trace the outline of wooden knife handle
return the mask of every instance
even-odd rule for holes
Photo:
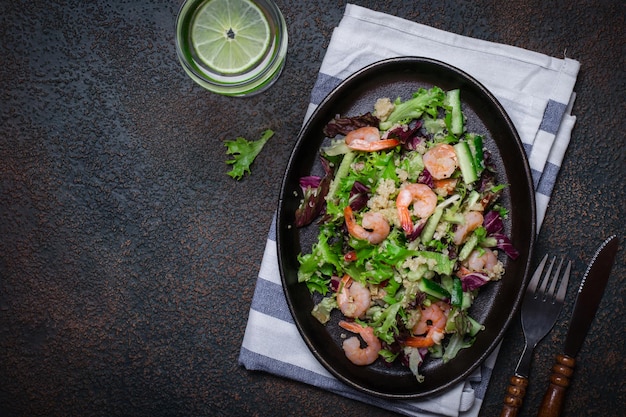
[[[548,388],[545,393],[538,413],[538,417],[558,417],[561,413],[563,406],[566,390],[569,385],[571,376],[573,375],[575,363],[575,359],[565,355],[557,355],[555,364],[552,368],[552,373],[550,377],[550,383]]]
[[[510,379],[510,384],[507,389],[507,392],[504,399],[504,405],[500,415],[500,417],[516,417],[523,402],[523,399],[526,393],[526,388],[528,384],[528,379],[520,376],[512,376]]]

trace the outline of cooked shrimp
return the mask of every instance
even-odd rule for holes
[[[444,196],[453,194],[455,190],[456,186],[459,180],[455,178],[448,178],[446,179],[438,180],[434,180],[434,191],[438,194]]]
[[[430,187],[424,184],[408,184],[403,186],[396,199],[396,205],[398,214],[403,230],[408,234],[413,232],[413,224],[409,207],[412,203],[414,213],[419,217],[423,219],[428,218],[435,210],[437,203],[437,196]]]
[[[371,295],[369,289],[365,287],[360,283],[355,281],[349,276],[346,273],[340,282],[336,297],[337,303],[341,311],[346,317],[355,318],[363,316],[370,306],[371,300]]]
[[[467,260],[467,265],[470,270],[475,271],[482,271],[487,272],[492,271],[498,263],[498,259],[496,254],[491,250],[486,248],[481,250],[473,250],[470,254]]]
[[[383,242],[390,232],[390,225],[381,212],[366,212],[362,218],[362,225],[359,225],[356,221],[352,208],[348,205],[344,210],[345,222],[349,233],[354,237],[368,241],[372,244],[377,244]]]
[[[443,329],[446,323],[448,314],[450,309],[449,305],[443,302],[439,301],[421,309],[421,315],[420,319],[412,329],[413,334],[417,335],[421,335],[428,332],[431,328]]]
[[[425,348],[430,347],[436,344],[440,344],[443,339],[445,335],[444,330],[432,327],[426,335],[422,336],[416,336],[408,337],[404,342],[406,346],[418,348]]]
[[[439,144],[427,151],[423,156],[424,165],[435,180],[439,180],[449,178],[454,172],[458,166],[458,159],[453,146],[446,144]]]
[[[395,147],[401,142],[395,139],[381,139],[380,132],[376,127],[366,126],[349,132],[345,138],[345,142],[351,150],[371,152],[379,151]]]
[[[420,319],[412,329],[413,334],[418,335],[406,339],[404,343],[408,346],[420,348],[425,347],[429,347],[441,343],[445,334],[444,329],[447,321],[447,317],[450,309],[448,305],[442,302],[438,302],[430,305],[422,310]]]
[[[475,211],[468,211],[464,216],[464,221],[462,224],[458,225],[455,231],[453,242],[457,245],[461,245],[465,240],[470,233],[477,228],[482,225],[484,219],[482,213]]]
[[[374,362],[377,358],[382,347],[379,339],[375,335],[372,327],[365,327],[353,322],[340,321],[339,326],[353,333],[358,333],[367,345],[365,348],[362,348],[360,340],[355,336],[347,339],[343,342],[342,346],[347,358],[356,365],[368,365]]]

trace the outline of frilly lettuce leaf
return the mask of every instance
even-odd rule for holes
[[[264,131],[260,139],[256,141],[249,141],[242,137],[237,137],[235,141],[231,140],[225,141],[228,155],[233,155],[234,159],[227,160],[226,163],[234,166],[227,174],[237,180],[241,180],[246,173],[251,174],[250,167],[253,162],[262,149],[265,144],[274,133],[273,131],[268,129]]]
[[[443,106],[446,95],[444,91],[438,87],[434,87],[428,90],[421,88],[415,93],[412,98],[402,103],[398,98],[395,103],[395,108],[385,122],[381,122],[379,126],[381,130],[388,130],[397,123],[404,124],[414,119],[418,119],[425,113],[432,117],[436,117],[438,112],[438,108]]]

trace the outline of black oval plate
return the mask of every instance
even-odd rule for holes
[[[488,356],[499,343],[519,306],[527,280],[534,243],[536,223],[535,202],[529,165],[517,132],[502,106],[488,90],[473,78],[456,68],[438,61],[415,57],[402,57],[385,60],[371,65],[350,76],[331,92],[318,107],[300,133],[288,163],[280,194],[277,221],[277,249],[282,282],[287,301],[297,327],[310,350],[326,369],[340,380],[361,391],[386,398],[401,399],[419,398],[442,391],[465,378]],[[460,88],[463,110],[467,118],[467,130],[485,135],[485,148],[490,151],[498,170],[498,181],[510,184],[502,196],[502,204],[511,211],[504,227],[521,255],[514,261],[504,260],[506,272],[501,281],[492,283],[482,288],[470,312],[485,328],[477,337],[473,346],[460,352],[457,357],[445,364],[439,359],[427,359],[420,369],[426,380],[419,384],[410,371],[401,365],[387,366],[380,360],[369,366],[355,366],[347,360],[342,350],[340,335],[343,331],[337,326],[338,314],[324,327],[310,314],[315,303],[305,284],[299,283],[297,277],[298,265],[297,256],[303,250],[308,253],[319,229],[314,225],[300,229],[294,226],[294,214],[302,197],[298,181],[302,176],[323,173],[319,161],[319,149],[325,139],[322,129],[335,115],[352,116],[372,111],[375,101],[381,97],[408,99],[420,87],[429,88],[436,85],[445,90]]]

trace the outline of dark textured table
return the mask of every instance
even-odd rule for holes
[[[241,368],[237,360],[268,229],[276,205],[280,181],[306,109],[308,98],[332,31],[342,17],[345,1],[278,1],[289,26],[290,44],[287,64],[281,79],[266,93],[247,99],[225,98],[203,90],[186,77],[175,56],[174,23],[180,1],[13,1],[0,3],[0,303],[0,416],[164,416],[231,415],[382,416],[390,413],[303,384]],[[522,416],[535,415],[555,355],[562,345],[577,286],[596,247],[612,232],[624,239],[625,220],[624,165],[626,10],[623,0],[580,0],[552,2],[535,0],[409,1],[355,1],[354,3],[460,34],[514,45],[561,58],[564,54],[581,62],[574,113],[578,118],[539,240],[537,253],[551,251],[572,257],[575,271],[560,322],[536,350],[531,380]],[[570,416],[621,416],[626,402],[625,263],[622,249],[600,308],[580,355],[563,414]],[[480,415],[493,416],[499,412],[507,381],[522,350],[523,336],[517,319],[508,332]],[[252,175],[238,182],[228,177],[224,141],[241,135],[254,140],[265,127],[277,131],[252,167]]]

